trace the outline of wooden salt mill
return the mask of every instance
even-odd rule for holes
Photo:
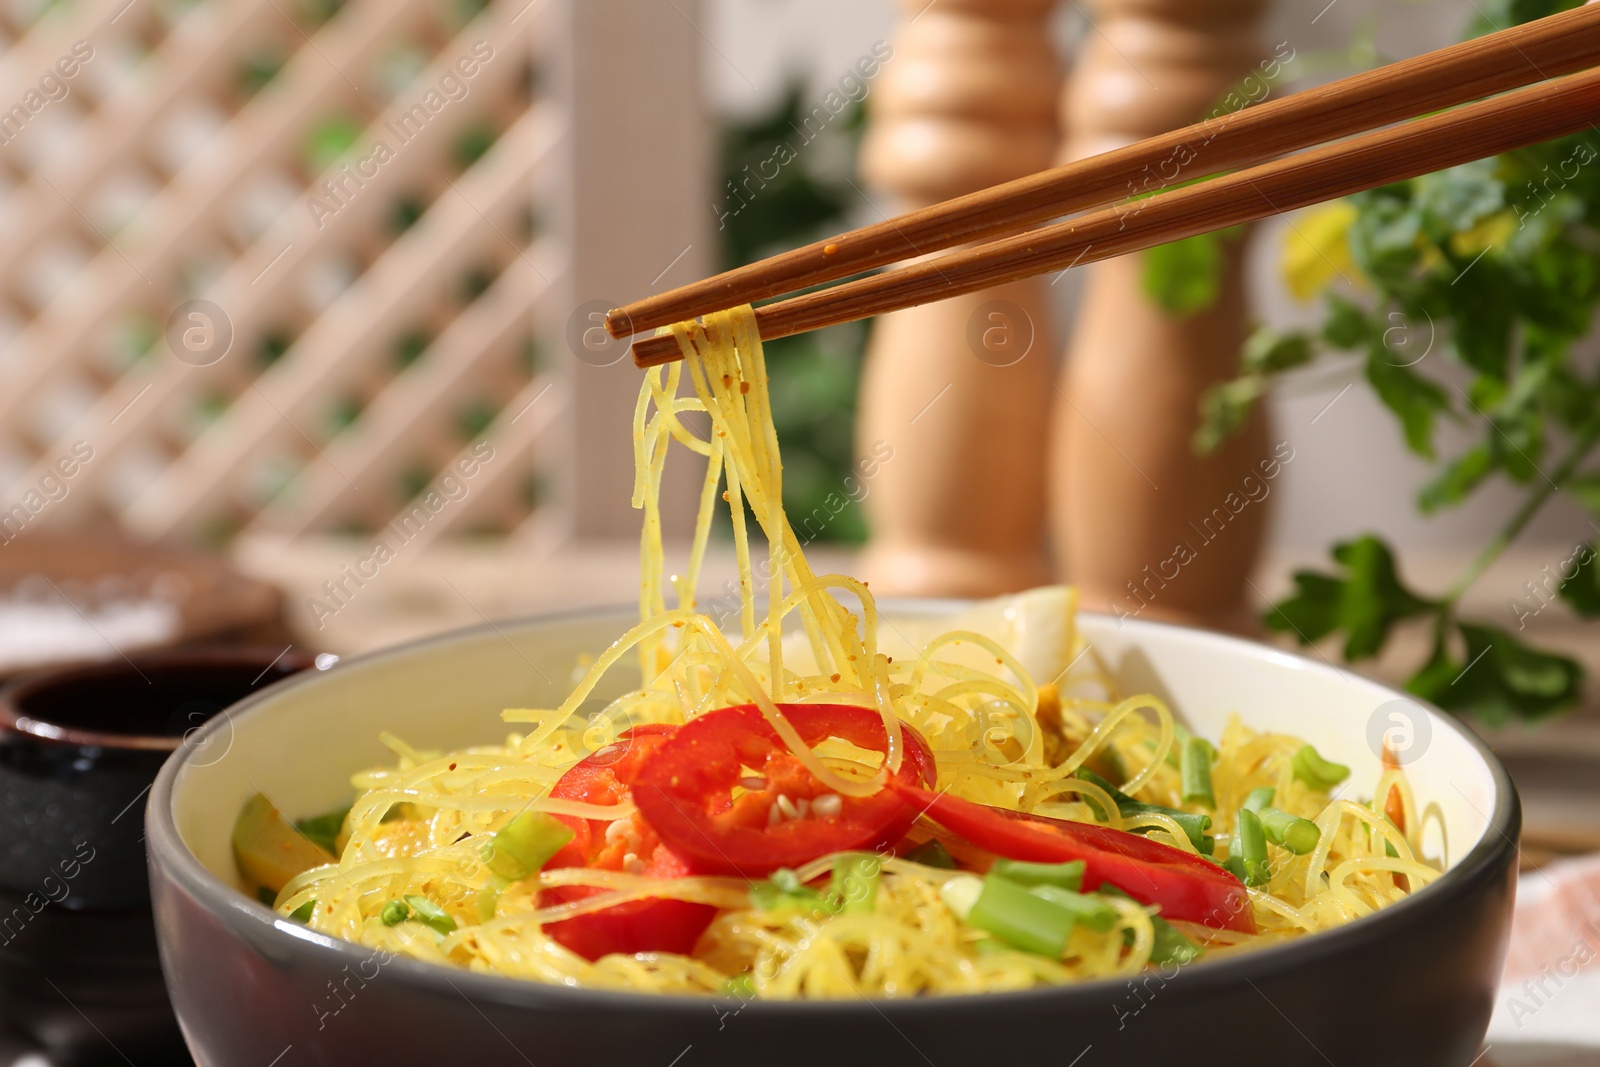
[[[857,445],[864,456],[880,443],[894,451],[878,472],[866,497],[873,533],[861,570],[880,591],[980,596],[1050,581],[1044,541],[1046,448],[1055,344],[1045,308],[1046,280],[1033,279],[880,317],[873,328],[863,386]],[[862,149],[863,174],[872,185],[892,191],[909,210],[1048,167],[1057,149],[1055,102],[1061,74],[1047,28],[1055,0],[898,0],[904,25],[870,101],[872,119]]]
[[[1210,309],[1184,319],[1161,310],[1141,289],[1142,256],[1125,257],[1091,266],[1069,345],[1062,396],[1052,423],[1052,523],[1055,546],[1087,609],[1240,627],[1251,613],[1243,595],[1263,537],[1266,508],[1253,502],[1234,515],[1223,503],[1268,451],[1266,419],[1258,416],[1217,454],[1201,459],[1191,448],[1201,393],[1236,372],[1238,351],[1247,333],[1241,240],[1229,244],[1219,297]],[[1266,50],[1257,32],[1265,0],[1086,0],[1095,31],[1088,33],[1064,102],[1063,161],[1086,156],[1203,118],[1253,69]],[[1230,519],[1225,526],[1202,523],[1219,506]]]
[[[880,319],[869,353],[859,434],[864,445],[883,439],[897,450],[867,500],[875,538],[862,566],[878,592],[984,595],[1022,588],[1050,574],[1079,585],[1086,610],[1240,627],[1247,624],[1246,581],[1259,552],[1267,512],[1260,502],[1228,515],[1226,527],[1194,527],[1227,499],[1268,453],[1266,422],[1259,416],[1215,456],[1201,458],[1190,448],[1204,388],[1232,374],[1247,327],[1239,241],[1229,246],[1218,301],[1200,314],[1179,318],[1159,308],[1141,289],[1141,255],[1091,266],[1058,387],[1041,280],[927,306]],[[864,173],[916,205],[1039,168],[1037,147],[1048,140],[1036,115],[1043,72],[1054,69],[1046,26],[1051,8],[1034,0],[936,5],[910,0],[895,62],[887,66],[864,152]],[[1197,120],[1253,69],[1264,51],[1257,33],[1265,0],[1084,0],[1088,26],[1061,110],[1065,132],[1057,159],[1075,159]],[[1034,322],[1034,351],[1008,367],[978,358],[967,341],[967,320],[980,306],[1011,300]],[[917,412],[946,382],[954,383],[930,409]],[[1046,556],[1044,501],[1048,500],[1050,554]]]

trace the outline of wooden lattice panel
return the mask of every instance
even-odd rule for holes
[[[0,481],[11,530],[108,519],[143,537],[220,540],[242,531],[294,535],[378,530],[409,519],[420,542],[460,533],[532,531],[551,524],[540,508],[551,453],[543,439],[563,408],[567,384],[550,368],[548,326],[570,273],[563,241],[545,231],[560,194],[566,124],[560,107],[538,91],[545,56],[560,25],[555,3],[353,0],[321,7],[282,0],[204,0],[195,4],[83,0],[36,9],[14,4],[0,18],[0,101],[22,101],[49,76],[47,100],[10,134],[0,125]],[[75,456],[74,473],[32,509],[26,491],[62,478],[61,458]],[[77,57],[72,78],[53,74],[61,57]]]

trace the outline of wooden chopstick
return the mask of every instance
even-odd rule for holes
[[[621,339],[717,310],[827,282],[915,256],[998,235],[1157,188],[1263,162],[1290,152],[1600,64],[1600,6],[1591,4],[1239,111],[1218,115],[1197,124],[839,235],[710,278],[636,301],[608,314],[607,328]]]
[[[757,308],[756,320],[763,339],[776,338],[964,294],[1022,278],[1094,262],[1172,241],[1245,223],[1591,128],[1600,111],[1600,72],[1597,68],[1196,184],[1117,205],[1047,227]],[[664,335],[641,340],[632,345],[636,364],[645,368],[681,358],[674,336]]]

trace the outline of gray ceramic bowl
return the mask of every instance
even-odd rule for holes
[[[1468,1065],[1477,1054],[1503,957],[1514,885],[1520,805],[1504,769],[1482,744],[1446,716],[1411,703],[1399,693],[1332,667],[1249,642],[1177,627],[1084,616],[1081,628],[1125,690],[1161,693],[1200,732],[1215,737],[1233,710],[1254,726],[1296,733],[1354,770],[1353,783],[1374,783],[1381,768],[1374,744],[1398,712],[1414,718],[1409,773],[1430,825],[1425,851],[1444,855],[1449,873],[1401,904],[1328,933],[1231,959],[1196,963],[1176,974],[1019,993],[893,1001],[740,1004],[736,999],[643,996],[540,985],[379,956],[282,919],[239,891],[229,849],[229,829],[245,797],[260,789],[295,817],[348,802],[350,772],[385,760],[376,734],[386,728],[423,747],[494,741],[508,732],[497,715],[504,706],[554,705],[570,686],[576,656],[601,649],[628,626],[631,613],[614,611],[499,624],[449,634],[284,681],[218,717],[163,767],[147,807],[151,876],[162,957],[177,1014],[198,1061],[208,1067],[283,1067],[390,1063],[586,1065],[805,1065],[1048,1063],[1066,1067],[1229,1064]],[[891,608],[907,619],[951,613],[952,603],[920,603]]]

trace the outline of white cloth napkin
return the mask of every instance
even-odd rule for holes
[[[1500,1067],[1600,1067],[1600,859],[1599,855],[1561,862],[1520,876],[1509,953],[1486,1043],[1489,1058]]]

